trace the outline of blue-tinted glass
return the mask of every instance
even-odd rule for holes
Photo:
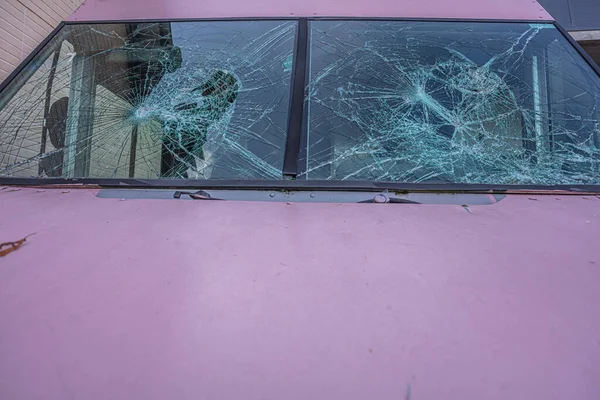
[[[511,184],[600,184],[600,78],[552,24],[359,21],[312,21],[310,25],[310,64],[307,109],[307,153],[302,161],[303,177],[308,179]]]
[[[60,32],[0,95],[0,176],[33,177],[252,179],[281,179],[288,116],[292,60],[296,22],[274,21],[224,21],[164,23],[67,25]]]

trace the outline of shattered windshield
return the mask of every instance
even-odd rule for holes
[[[0,177],[57,178],[224,180],[282,180],[284,160],[294,156],[298,169],[290,177],[305,180],[523,185],[600,184],[600,77],[553,24],[356,20],[308,20],[308,29],[297,29],[299,21],[228,21],[80,24],[66,24],[0,93]],[[302,120],[301,138],[289,136],[291,121]],[[304,101],[292,106],[291,99],[304,88]],[[305,87],[292,85],[298,73],[306,77]],[[305,42],[308,60],[299,55]],[[290,143],[300,141],[299,155]]]
[[[39,68],[22,73],[33,72],[22,88],[15,84],[16,92],[0,112],[0,175],[17,177],[239,179],[281,179],[289,105],[290,83],[296,21],[223,21],[218,22],[200,22],[78,25],[67,25],[42,53]],[[2,92],[3,100],[10,94]]]
[[[302,162],[302,176],[309,179],[507,184],[600,184],[600,78],[552,24],[370,21],[312,21],[310,25],[310,67],[308,92],[306,149]]]

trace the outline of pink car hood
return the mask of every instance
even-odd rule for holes
[[[600,324],[597,307],[600,302],[600,199],[594,196],[509,196],[495,205],[479,206],[386,204],[334,204],[100,199],[93,190],[36,190],[0,191],[0,242],[13,241],[35,232],[21,248],[0,259],[0,399],[369,399],[470,400],[493,399],[600,399]]]

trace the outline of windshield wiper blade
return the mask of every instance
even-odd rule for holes
[[[222,200],[224,199],[214,198],[207,192],[202,190],[199,190],[195,192],[183,191],[175,191],[173,195],[173,198],[177,199],[181,198],[182,195],[186,195],[190,197],[191,199],[196,200]]]
[[[384,193],[380,193],[371,199],[357,202],[360,203],[377,203],[382,204],[386,203],[409,204],[421,204],[419,202],[397,197],[391,197]]]

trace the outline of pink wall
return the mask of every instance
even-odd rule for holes
[[[252,17],[326,16],[397,17],[448,18],[497,19],[515,19],[536,20],[553,19],[535,0],[359,0],[184,0],[86,0],[84,4],[69,18],[74,21],[95,20],[147,19],[203,18]]]
[[[470,206],[471,214],[459,205],[410,205],[277,203],[217,201],[99,199],[92,190],[39,190],[26,188],[1,191],[0,243],[37,232],[22,248],[0,259],[0,399],[247,400],[405,400],[408,384],[411,388],[411,400],[600,400],[600,321],[597,308],[600,303],[600,198],[589,196],[511,196],[490,206]]]

